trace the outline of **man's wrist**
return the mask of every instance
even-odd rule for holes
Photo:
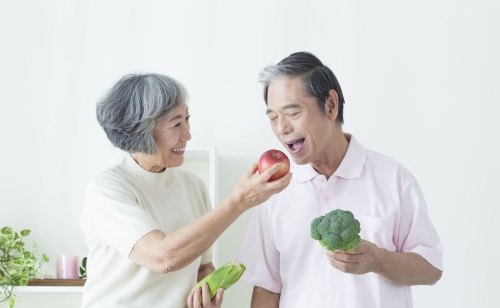
[[[382,248],[377,247],[376,249],[375,258],[375,264],[373,272],[375,273],[382,274],[385,270],[385,262],[387,258],[386,258],[388,251]]]

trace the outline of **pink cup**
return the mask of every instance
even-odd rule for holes
[[[57,258],[57,278],[60,279],[78,279],[79,260],[78,256],[68,255],[58,255]]]

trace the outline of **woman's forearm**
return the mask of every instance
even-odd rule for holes
[[[270,197],[286,188],[292,179],[290,173],[277,180],[269,181],[270,177],[281,167],[278,163],[257,176],[257,167],[255,163],[237,184],[231,195],[210,212],[180,229],[167,233],[157,230],[150,232],[138,241],[130,253],[130,258],[137,263],[156,272],[168,272],[177,270],[187,265],[197,258],[212,245],[227,227],[232,223],[245,211],[252,207],[263,203]]]
[[[146,235],[137,242],[130,255],[131,259],[140,265],[155,271],[164,273],[180,269],[187,265],[197,258],[212,245],[215,241],[229,225],[235,221],[244,211],[235,202],[230,199],[226,199],[217,207],[202,217],[175,231],[166,233],[156,230]]]
[[[224,231],[228,227],[244,212],[240,209],[228,198],[213,210],[204,216],[187,225],[182,228],[170,233],[166,234],[162,244],[167,261],[170,265],[170,270],[176,270],[185,266],[190,263],[208,249]]]

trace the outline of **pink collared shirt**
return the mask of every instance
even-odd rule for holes
[[[350,139],[348,150],[338,169],[328,180],[313,169],[311,165],[292,165],[293,178],[291,184],[285,190],[254,209],[239,254],[238,261],[244,263],[247,268],[242,280],[252,285],[259,286],[276,293],[280,293],[280,308],[329,307],[356,308],[401,308],[412,307],[411,288],[394,282],[375,273],[356,275],[344,273],[334,268],[328,263],[324,248],[310,237],[310,223],[315,218],[337,208],[351,211],[360,222],[362,238],[390,251],[418,253],[438,269],[442,269],[442,247],[437,233],[429,218],[423,195],[414,177],[398,162],[362,147],[354,137],[347,135]]]

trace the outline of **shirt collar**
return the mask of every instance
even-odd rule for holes
[[[349,142],[347,151],[341,163],[333,175],[345,179],[352,179],[359,178],[366,160],[366,149],[357,141],[355,137],[349,134],[345,134]],[[302,182],[309,181],[321,175],[315,171],[311,164],[301,165],[293,164],[292,171],[297,181]]]
[[[133,181],[143,189],[154,192],[160,192],[165,190],[165,187],[169,187],[173,182],[175,178],[175,168],[167,168],[165,171],[157,173],[148,171],[143,169],[134,159],[129,153],[125,153],[125,156],[120,167],[125,171],[127,175],[131,177]]]

